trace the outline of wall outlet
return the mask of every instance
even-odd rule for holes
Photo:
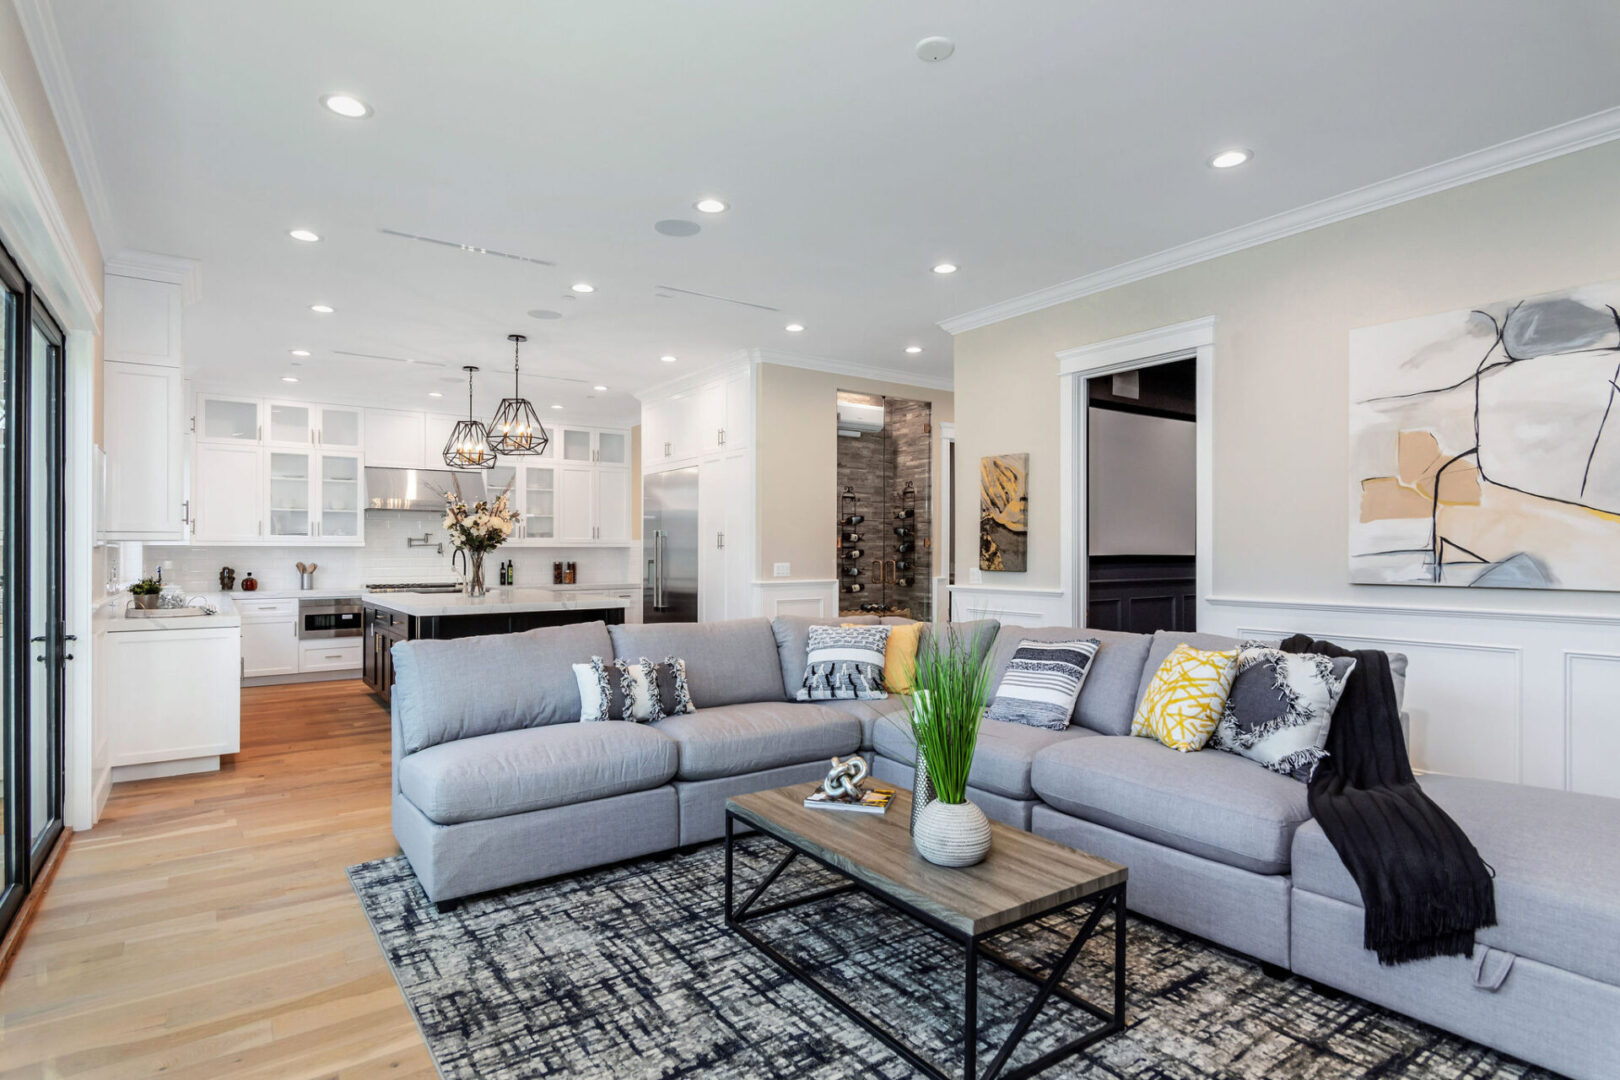
[[[773,564],[773,576],[779,578],[785,578],[790,576],[791,572],[791,564],[786,562],[778,562]]]

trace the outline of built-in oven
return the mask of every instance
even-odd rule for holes
[[[299,600],[299,638],[304,639],[318,639],[362,636],[362,607],[358,598]]]

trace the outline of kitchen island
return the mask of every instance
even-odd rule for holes
[[[363,599],[363,678],[373,691],[386,700],[390,695],[394,675],[390,649],[402,641],[454,638],[520,632],[540,627],[595,621],[616,624],[624,622],[626,610],[634,600],[604,592],[560,591],[537,587],[498,587],[479,598],[457,593],[427,592],[369,593]]]

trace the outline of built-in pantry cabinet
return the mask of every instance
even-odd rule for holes
[[[693,468],[698,479],[698,609],[701,622],[755,615],[754,580],[756,559],[754,542],[755,500],[753,445],[754,423],[754,374],[752,364],[744,364],[696,378],[643,398],[642,427],[642,464],[644,476]]]
[[[182,289],[179,284],[108,273],[104,280],[104,429],[102,443],[106,456],[101,530],[111,540],[175,541],[184,539],[188,515],[185,488],[184,408],[181,341]]]

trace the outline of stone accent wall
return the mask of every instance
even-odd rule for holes
[[[859,613],[863,604],[883,604],[885,611],[924,620],[931,618],[930,604],[934,554],[931,548],[931,407],[928,402],[863,396],[863,400],[885,406],[885,431],[838,439],[837,465],[839,494],[851,489],[856,497],[856,512],[865,519],[851,530],[840,526],[839,535],[852,531],[862,537],[856,545],[841,545],[841,554],[851,546],[863,552],[858,561],[839,557],[841,613]],[[909,568],[895,571],[898,579],[911,578],[910,587],[882,583],[875,562],[909,562]],[[842,589],[852,581],[864,584],[863,592],[851,594]],[[901,498],[907,481],[911,482],[915,494],[908,504]],[[905,505],[913,507],[914,517],[898,518],[895,513]],[[903,539],[916,545],[909,554],[898,551]],[[846,499],[835,510],[841,520],[848,511]],[[853,564],[859,568],[857,576],[846,576],[842,571]],[[911,530],[904,538],[895,533],[896,526]]]

